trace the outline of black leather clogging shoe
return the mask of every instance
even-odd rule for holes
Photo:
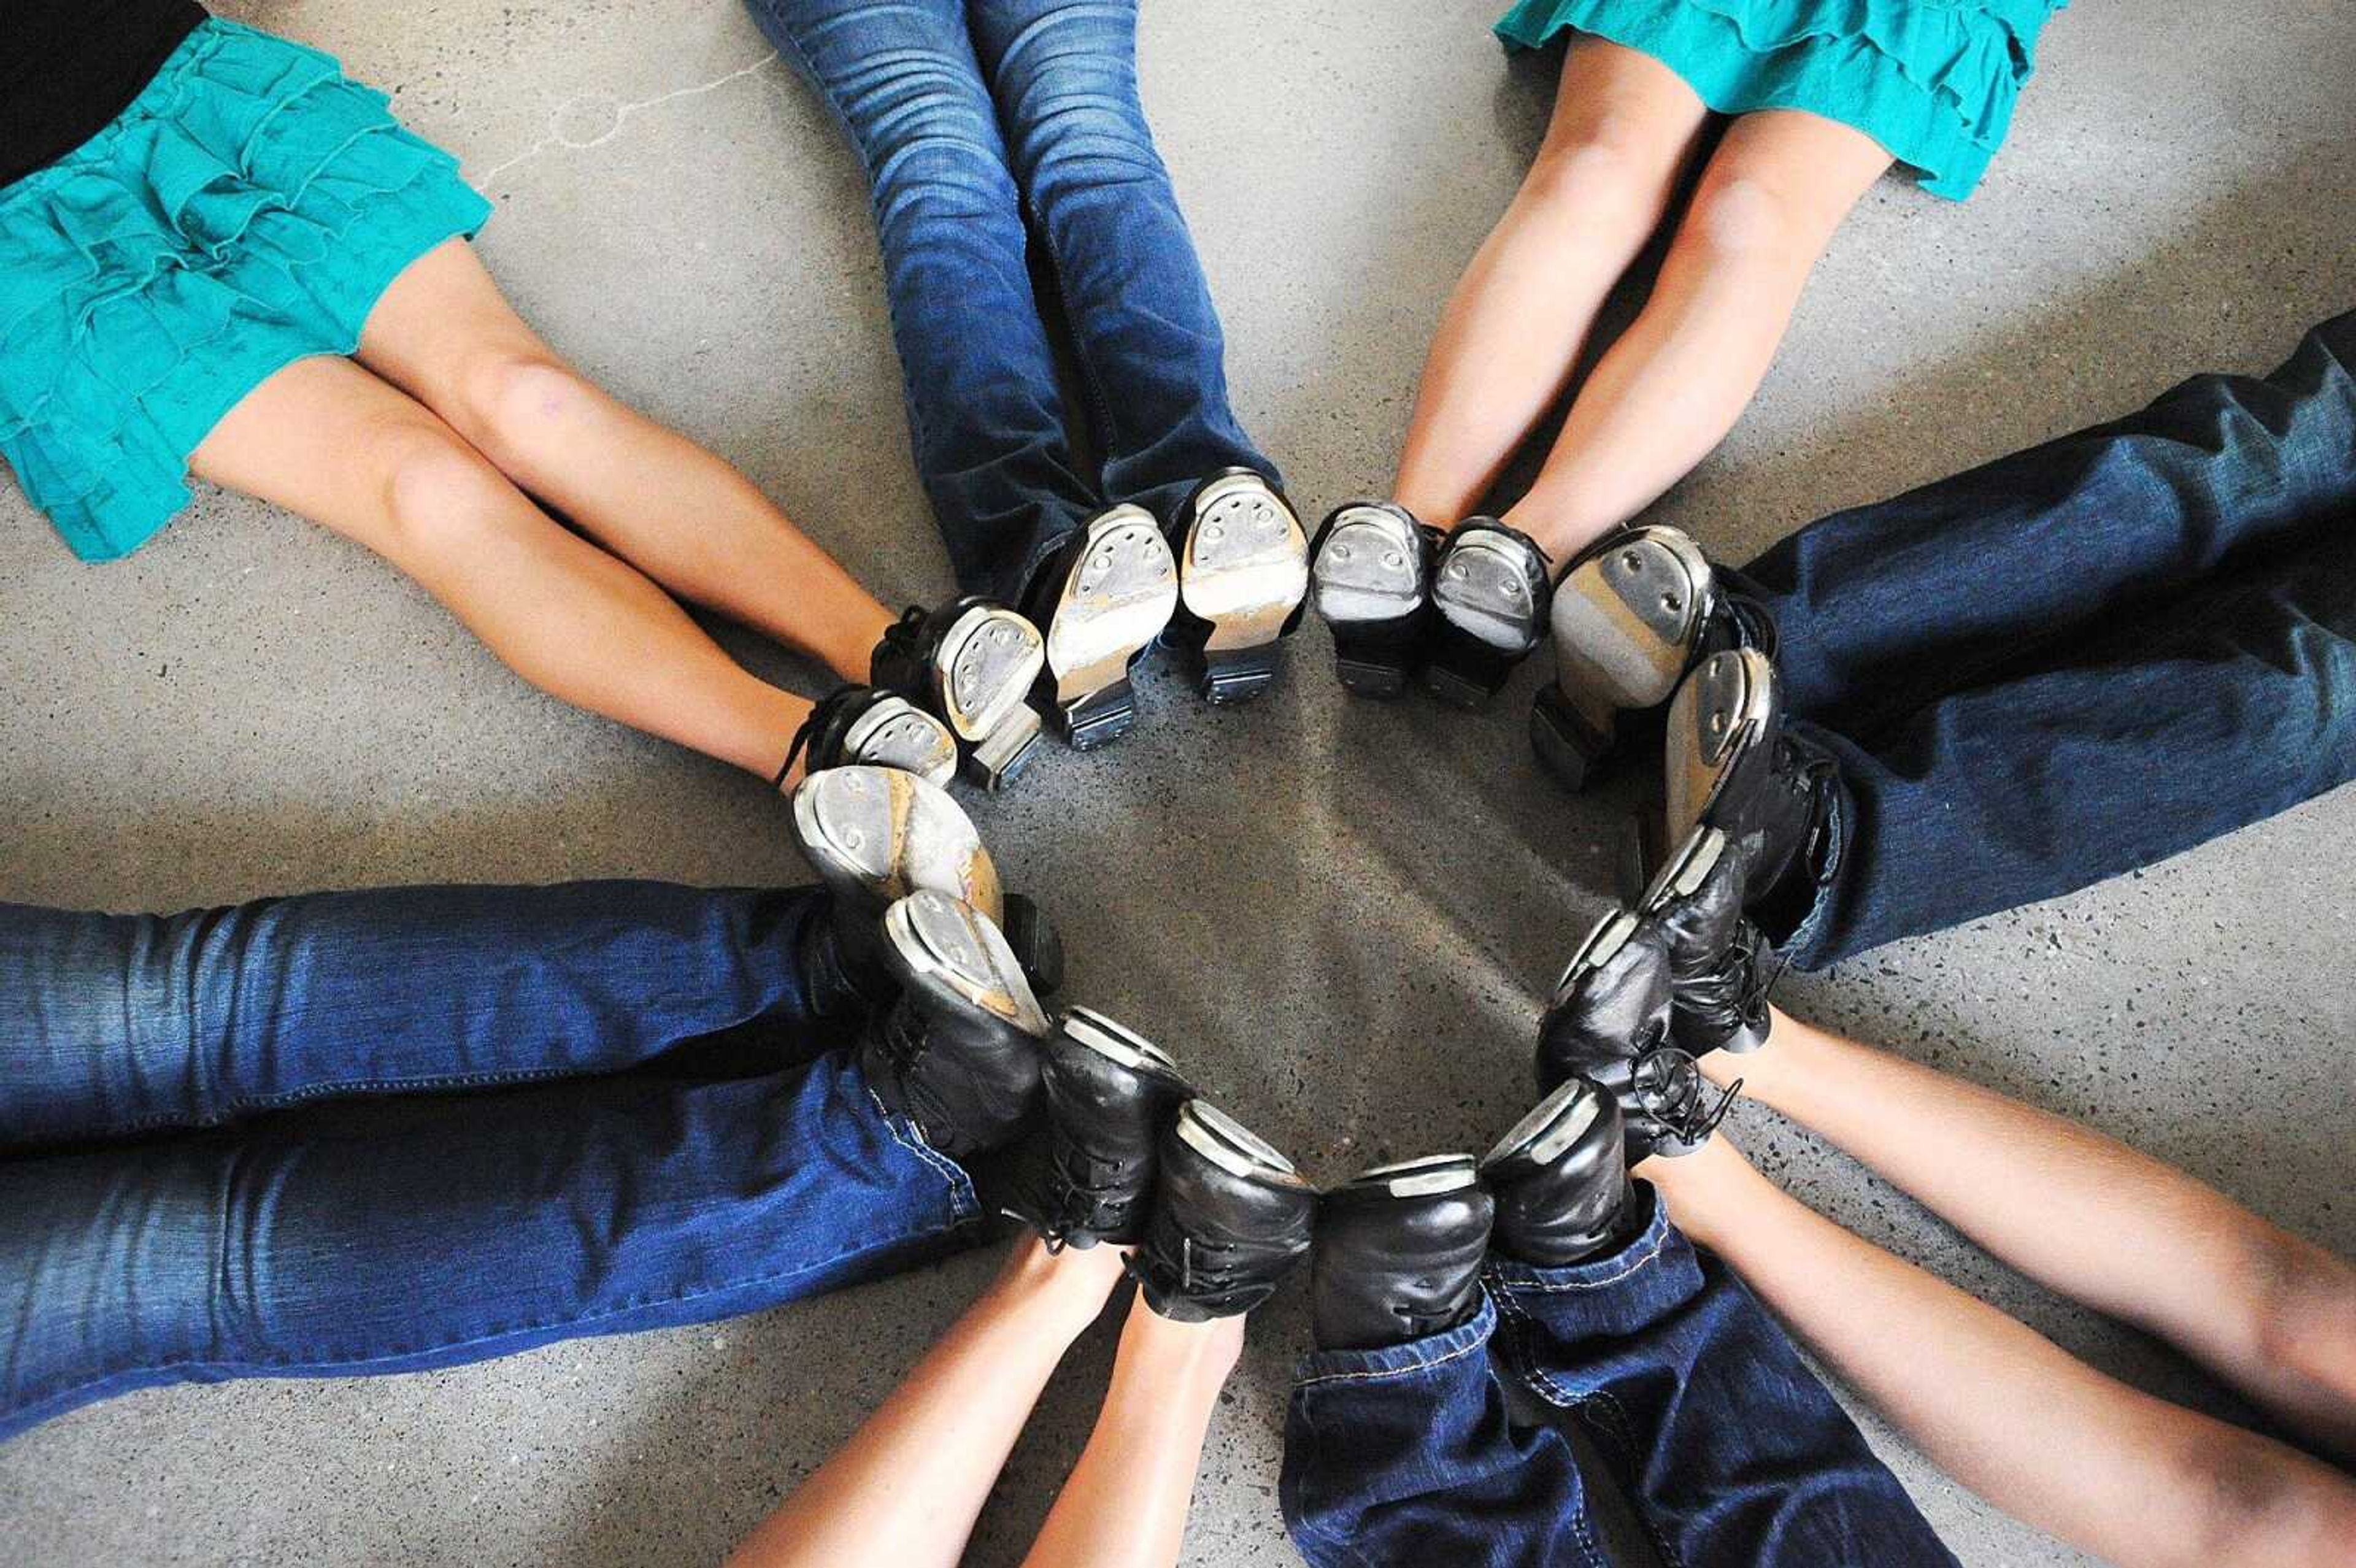
[[[1217,1108],[1197,1098],[1183,1104],[1162,1139],[1154,1195],[1143,1235],[1128,1264],[1151,1310],[1176,1321],[1201,1321],[1247,1313],[1262,1303],[1309,1253],[1316,1192],[1283,1155]]]
[[[1126,734],[1137,716],[1130,670],[1165,631],[1179,605],[1178,565],[1158,522],[1143,507],[1120,504],[1091,518],[1042,565],[1025,596],[1024,608],[1044,636],[1044,662],[1036,688],[1038,699],[1058,734],[1076,750],[1090,750]]]
[[[1447,536],[1434,566],[1432,593],[1434,619],[1422,675],[1427,689],[1452,705],[1470,709],[1483,705],[1537,645],[1547,629],[1552,577],[1545,552],[1527,536],[1494,519],[1476,517],[1464,521]]]
[[[1656,1153],[1675,1158],[1699,1149],[1733,1103],[1733,1090],[1715,1094],[1688,1052],[1674,1044],[1671,1023],[1674,998],[1667,937],[1657,923],[1619,910],[1600,922],[1568,965],[1541,1024],[1537,1060],[1538,1088],[1549,1093],[1572,1078],[1585,1078],[1613,1095],[1621,1113],[1629,1165]]]
[[[1474,1315],[1480,1305],[1480,1275],[1490,1233],[1493,1206],[1471,1156],[1441,1155],[1376,1168],[1325,1193],[1319,1201],[1312,1263],[1312,1322],[1316,1345],[1323,1350],[1365,1350],[1403,1344],[1456,1327]]]
[[[804,763],[806,775],[847,765],[862,764],[899,769],[942,787],[956,778],[960,754],[957,739],[940,720],[894,691],[862,685],[844,685],[822,699],[795,736],[776,779],[780,786],[798,761]]]
[[[1633,1208],[1623,1125],[1618,1104],[1610,1093],[1584,1078],[1566,1079],[1499,1140],[1480,1163],[1480,1173],[1496,1205],[1491,1244],[1502,1255],[1539,1267],[1563,1267],[1605,1252],[1628,1239]]]
[[[1616,531],[1577,558],[1554,591],[1549,615],[1557,674],[1534,698],[1530,732],[1534,751],[1541,763],[1569,789],[1584,788],[1616,748],[1623,715],[1650,711],[1668,702],[1688,670],[1708,654],[1746,645],[1773,655],[1773,624],[1763,608],[1729,589],[1695,540],[1673,527],[1652,525]]]
[[[1024,617],[990,599],[968,595],[932,611],[912,605],[887,632],[871,656],[870,680],[877,687],[898,692],[939,718],[958,741],[969,773],[992,792],[1010,784],[1033,754],[1041,724],[1026,700],[1044,664],[1041,633]]]
[[[1814,902],[1804,884],[1813,884],[1825,854],[1837,764],[1817,748],[1786,732],[1774,669],[1764,651],[1744,646],[1705,658],[1682,683],[1670,708],[1665,761],[1664,844],[1679,845],[1702,825],[1722,831],[1740,867],[1746,908],[1757,911]]]
[[[908,1118],[933,1148],[958,1160],[1003,1146],[1022,1132],[1033,1111],[1043,1075],[1041,1044],[1049,1025],[1018,960],[994,923],[974,906],[943,894],[923,891],[892,904],[883,919],[884,957],[900,991],[896,1002],[872,1019],[861,1041],[857,1059],[870,1087],[887,1108]]]
[[[1186,659],[1205,700],[1220,705],[1249,701],[1271,686],[1280,665],[1281,641],[1297,624],[1310,579],[1307,539],[1289,502],[1263,475],[1246,468],[1228,468],[1205,478],[1183,503],[1174,519],[1181,601],[1163,638]]]
[[[1703,825],[1674,849],[1644,896],[1638,911],[1659,923],[1667,940],[1673,996],[1671,1032],[1676,1044],[1697,1058],[1715,1050],[1745,1054],[1764,1047],[1770,1033],[1768,994],[1773,976],[1768,946],[1758,928],[1744,914],[1743,865],[1724,832]]]
[[[1076,1007],[1059,1019],[1043,1045],[1042,1115],[1014,1169],[1004,1211],[1027,1224],[1052,1246],[1130,1245],[1141,1237],[1154,1186],[1161,1139],[1193,1089],[1166,1053],[1143,1037],[1099,1013]]]
[[[1422,667],[1432,624],[1431,582],[1440,536],[1402,507],[1386,501],[1355,501],[1338,507],[1321,525],[1312,551],[1312,581],[1316,608],[1328,625],[1334,647],[1338,677],[1344,688],[1361,696],[1389,699],[1401,695]]]

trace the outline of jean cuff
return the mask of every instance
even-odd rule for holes
[[[1483,1270],[1491,1289],[1510,1298],[1520,1296],[1542,1296],[1598,1292],[1623,1287],[1658,1264],[1678,1235],[1670,1224],[1666,1210],[1649,1182],[1632,1183],[1632,1202],[1640,1206],[1645,1217],[1639,1232],[1622,1246],[1569,1265],[1543,1267],[1492,1253]]]
[[[852,1075],[858,1077],[870,1108],[882,1121],[892,1141],[944,1180],[953,1224],[962,1225],[981,1218],[983,1211],[973,1178],[960,1163],[930,1146],[913,1120],[891,1111],[864,1078],[855,1060],[848,1067]]]
[[[1850,785],[1837,765],[1837,752],[1818,742],[1819,748],[1837,759],[1826,803],[1825,859],[1811,901],[1787,930],[1772,929],[1780,922],[1762,921],[1762,930],[1788,965],[1803,971],[1815,971],[1828,962],[1827,952],[1832,941],[1833,891],[1848,859],[1858,816]]]
[[[1499,1321],[1494,1302],[1484,1290],[1476,1315],[1459,1326],[1402,1344],[1359,1350],[1315,1350],[1301,1359],[1296,1370],[1297,1387],[1336,1382],[1361,1382],[1408,1378],[1481,1352],[1493,1336]]]

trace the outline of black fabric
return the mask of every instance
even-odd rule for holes
[[[174,50],[208,15],[198,0],[0,0],[0,187],[52,163],[101,132],[132,102]]]

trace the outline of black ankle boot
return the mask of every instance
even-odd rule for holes
[[[1198,1099],[1183,1106],[1160,1142],[1158,1178],[1144,1234],[1128,1263],[1151,1311],[1177,1321],[1201,1321],[1247,1313],[1260,1304],[1309,1251],[1316,1194],[1282,1155],[1216,1108]]]
[[[1550,614],[1557,677],[1540,689],[1534,702],[1530,737],[1539,760],[1567,788],[1585,788],[1618,744],[1622,716],[1649,711],[1668,702],[1688,670],[1705,656],[1728,647],[1757,645],[1772,654],[1773,624],[1762,608],[1730,591],[1697,544],[1675,527],[1654,525],[1617,530],[1574,560],[1553,592]]]
[[[1053,1246],[1092,1247],[1100,1242],[1130,1245],[1142,1235],[1162,1136],[1193,1091],[1167,1055],[1145,1039],[1090,1009],[1075,1008],[1050,1032],[1043,1051],[1042,1123],[1023,1147],[1006,1211],[1040,1233]]]
[[[969,773],[992,792],[1008,784],[1029,761],[1036,742],[1040,722],[1024,701],[1044,663],[1044,645],[1038,629],[1016,613],[989,599],[968,595],[933,611],[912,605],[887,632],[872,655],[870,679],[875,686],[898,692],[939,718],[959,742]]]
[[[1436,696],[1458,707],[1473,709],[1486,702],[1540,640],[1547,627],[1552,578],[1545,552],[1526,535],[1493,518],[1472,517],[1449,533],[1434,568],[1432,594],[1435,619],[1424,670],[1424,685]]]
[[[1481,1272],[1494,1210],[1471,1157],[1449,1154],[1373,1169],[1324,1194],[1319,1202],[1312,1264],[1312,1317],[1316,1344],[1323,1350],[1363,1350],[1401,1344],[1458,1326],[1479,1309]]]
[[[1137,710],[1129,673],[1167,627],[1180,603],[1178,565],[1158,521],[1141,507],[1124,503],[1089,519],[1039,568],[1024,597],[1024,609],[1045,638],[1044,662],[1036,688],[1038,699],[1060,735],[1076,750],[1087,750],[1119,738],[1133,723]]]
[[[1632,1192],[1622,1115],[1612,1094],[1583,1078],[1566,1080],[1512,1129],[1481,1162],[1481,1176],[1494,1197],[1496,1211],[1493,1244],[1501,1254],[1535,1266],[1559,1268],[1620,1245],[1629,1236]]]
[[[1217,706],[1249,701],[1271,686],[1280,664],[1281,639],[1296,627],[1309,581],[1308,545],[1297,516],[1280,492],[1263,475],[1236,466],[1205,478],[1183,503],[1174,522],[1181,599],[1164,639],[1187,660],[1205,699]]]
[[[1629,1165],[1656,1153],[1675,1157],[1691,1153],[1704,1143],[1732,1102],[1731,1090],[1715,1098],[1690,1055],[1670,1042],[1673,999],[1667,938],[1657,923],[1622,912],[1614,912],[1597,926],[1569,965],[1542,1022],[1537,1060],[1539,1089],[1548,1093],[1570,1078],[1582,1076],[1610,1092],[1618,1103],[1624,1125]]]
[[[1696,1057],[1718,1050],[1747,1054],[1767,1042],[1771,1022],[1766,997],[1772,976],[1764,938],[1744,914],[1742,863],[1722,831],[1706,827],[1697,828],[1671,855],[1639,905],[1642,913],[1658,922],[1667,940],[1673,997],[1672,1037],[1676,1044]]]
[[[958,1160],[1000,1147],[1020,1132],[1036,1100],[1042,1072],[1040,1043],[1049,1025],[1014,955],[993,923],[972,906],[936,892],[917,892],[893,904],[883,918],[884,958],[901,994],[890,1009],[870,1021],[858,1058],[870,1086],[888,1109],[908,1117],[933,1148]]]
[[[861,764],[894,768],[913,773],[937,786],[946,786],[956,776],[960,754],[958,742],[945,724],[897,693],[868,686],[843,685],[820,700],[795,736],[776,779],[780,785],[798,760],[804,760],[806,774],[841,766]]]
[[[1380,699],[1397,698],[1422,666],[1432,624],[1431,577],[1441,536],[1389,501],[1357,501],[1338,507],[1324,519],[1312,548],[1312,581],[1318,612],[1330,627],[1341,685],[1358,695]]]
[[[1760,649],[1745,647],[1713,655],[1699,664],[1682,684],[1670,709],[1665,761],[1666,842],[1679,844],[1701,825],[1724,832],[1740,864],[1747,904],[1753,909],[1787,902],[1799,885],[1813,882],[1825,851],[1828,806],[1837,768],[1831,758],[1786,732],[1772,663]]]

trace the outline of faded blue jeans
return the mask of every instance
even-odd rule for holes
[[[0,1440],[80,1404],[159,1382],[406,1371],[496,1357],[562,1339],[696,1322],[759,1309],[902,1268],[967,1239],[980,1209],[967,1175],[881,1108],[827,1022],[811,1015],[795,959],[803,923],[826,917],[823,894],[603,882],[543,888],[424,888],[288,898],[165,917],[123,917],[0,905]]]
[[[1832,854],[1815,906],[1775,934],[1795,965],[1813,969],[1882,944],[2056,896],[2163,859],[2288,808],[2356,777],[2356,313],[2319,325],[2269,377],[2203,376],[2179,385],[2144,410],[1896,497],[1826,517],[1783,540],[1739,575],[1779,623],[1779,669],[1795,731],[1828,750],[1840,766]]]
[[[1587,1432],[1615,1472],[1664,1563],[1687,1568],[1954,1568],[1954,1560],[1785,1336],[1715,1256],[1694,1248],[1670,1223],[1648,1185],[1637,1187],[1649,1218],[1640,1235],[1616,1253],[1565,1268],[1538,1269],[1492,1257],[1480,1314],[1462,1327],[1401,1346],[1366,1351],[1321,1351],[1305,1360],[1290,1405],[1280,1491],[1292,1541],[1314,1568],[1611,1568],[1570,1445],[1553,1425],[1520,1425],[1508,1416],[1504,1380],[1511,1378]]]
[[[967,591],[1016,599],[1038,565],[1089,517],[1116,502],[1137,502],[1169,526],[1184,494],[1215,470],[1236,465],[1279,476],[1241,430],[1228,403],[1221,325],[1139,98],[1136,68],[1137,0],[745,0],[765,34],[826,96],[859,154],[869,179],[916,461],[958,580]],[[1102,463],[1087,464],[1074,452],[1054,356],[1030,267],[1033,246],[1052,280],[1076,357],[1087,431]]]

